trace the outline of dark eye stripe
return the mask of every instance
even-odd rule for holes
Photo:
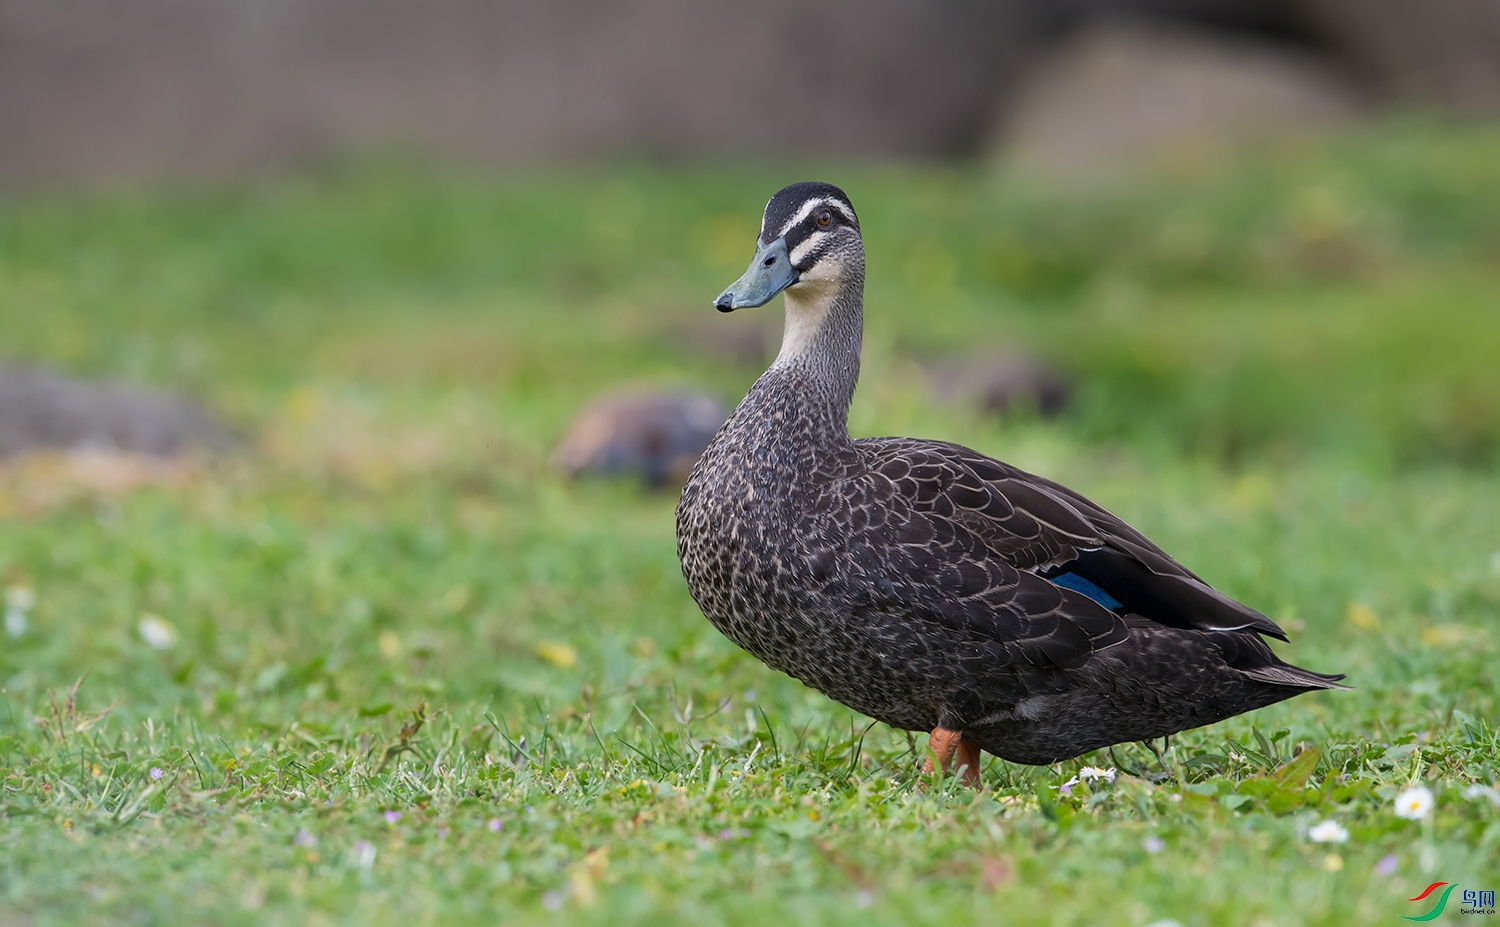
[[[776,193],[767,204],[762,219],[760,240],[767,243],[778,236],[790,236],[797,226],[826,229],[833,226],[846,224],[858,231],[858,221],[846,194],[834,185],[817,182],[805,182],[789,185]],[[829,226],[820,226],[816,220],[821,212],[829,212],[831,221]]]
[[[795,209],[780,217],[780,234],[789,235],[799,226],[810,221],[815,223],[819,208],[825,211],[837,210],[850,225],[855,225],[856,221],[850,207],[831,196],[817,196],[804,201]],[[763,224],[762,235],[769,234],[770,227]],[[772,218],[769,210],[766,219]]]
[[[805,269],[811,266],[810,259],[813,264],[828,250],[828,246],[834,238],[834,232],[820,229],[806,236],[802,236],[796,246],[791,246],[789,258],[793,266],[801,269]]]

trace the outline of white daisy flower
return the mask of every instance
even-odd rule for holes
[[[1101,779],[1113,783],[1116,778],[1117,772],[1115,768],[1104,769],[1090,766],[1083,766],[1078,773],[1078,778],[1084,780],[1096,780]]]
[[[1346,841],[1349,835],[1347,829],[1334,820],[1329,819],[1321,821],[1310,828],[1307,835],[1310,840],[1316,843],[1341,843]]]
[[[1425,786],[1418,785],[1409,788],[1400,793],[1395,800],[1394,813],[1399,817],[1414,820],[1426,818],[1431,814],[1434,806],[1434,797],[1431,791]]]
[[[147,613],[140,619],[137,629],[140,636],[148,646],[158,650],[170,648],[176,643],[178,635],[176,629],[167,621],[156,615]]]
[[[1485,799],[1500,807],[1500,792],[1493,787],[1480,784],[1472,784],[1464,790],[1463,795],[1466,799],[1473,800]]]
[[[4,626],[7,634],[13,638],[18,638],[25,634],[28,624],[27,613],[35,603],[35,597],[31,590],[25,587],[11,586],[5,590],[5,603]]]

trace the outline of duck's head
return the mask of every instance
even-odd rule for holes
[[[846,194],[834,185],[817,182],[805,182],[788,185],[773,196],[765,208],[756,251],[747,271],[714,301],[720,312],[763,305],[785,289],[789,299],[804,292],[811,297],[836,288],[856,276],[863,282],[864,254],[857,216]]]

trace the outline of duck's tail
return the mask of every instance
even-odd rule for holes
[[[1345,678],[1345,674],[1321,674],[1288,664],[1278,663],[1240,670],[1245,676],[1266,683],[1303,689],[1327,689],[1348,690],[1353,688],[1339,682]]]

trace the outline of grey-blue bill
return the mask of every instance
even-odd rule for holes
[[[729,312],[739,308],[757,307],[765,304],[786,288],[797,282],[799,275],[791,263],[785,238],[779,238],[768,244],[760,246],[745,273],[717,297],[713,305],[722,312]]]

